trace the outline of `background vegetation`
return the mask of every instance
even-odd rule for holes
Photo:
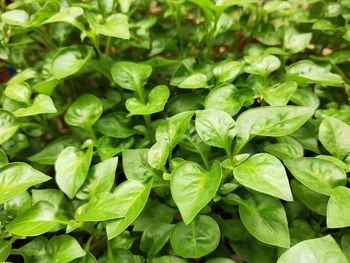
[[[0,134],[0,261],[17,262],[127,262],[174,263],[193,262],[226,263],[234,262],[277,263],[346,263],[350,258],[350,193],[347,175],[350,163],[350,112],[349,101],[350,65],[350,1],[291,0],[287,1],[229,0],[111,0],[89,1],[63,0],[21,0],[8,2],[1,0],[0,56],[3,69],[15,69],[18,73],[1,85]]]

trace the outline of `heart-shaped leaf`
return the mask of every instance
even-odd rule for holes
[[[51,203],[46,201],[40,201],[27,210],[23,213],[15,218],[11,223],[7,225],[7,229],[12,233],[16,235],[25,236],[35,236],[43,234],[50,231],[59,225],[62,221],[57,218],[56,214],[56,210],[55,206]]]
[[[209,172],[196,163],[192,162],[184,162],[175,168],[171,177],[170,188],[173,198],[179,209],[185,224],[189,225],[203,207],[209,203],[216,193],[220,184],[222,175],[221,170],[220,163],[215,161]]]
[[[344,82],[340,75],[332,73],[325,67],[320,66],[309,60],[302,60],[290,65],[287,69],[287,77],[298,82],[305,83],[314,83],[326,86],[341,86]]]
[[[126,15],[120,14],[113,14],[109,16],[106,18],[104,23],[100,23],[96,17],[95,15],[91,14],[87,14],[88,21],[91,27],[98,33],[102,35],[110,36],[124,39],[128,39],[130,38],[129,29],[128,18]]]
[[[350,126],[343,122],[337,119],[328,117],[323,120],[320,125],[319,130],[319,139],[324,147],[333,155],[337,157],[342,160],[350,153],[350,140],[349,136],[350,130]]]
[[[220,230],[215,220],[208,216],[202,215],[196,217],[188,226],[183,222],[177,223],[170,237],[171,245],[175,252],[181,256],[185,258],[199,258],[204,256],[208,254],[214,250],[218,246],[220,239]]]
[[[94,123],[98,121],[102,114],[103,109],[101,101],[95,96],[91,94],[86,94],[81,96],[71,104],[66,113],[64,118],[65,122],[72,126],[77,126],[85,129],[90,130]]]
[[[47,181],[52,178],[48,176],[33,168],[29,165],[25,163],[17,163],[12,163],[6,164],[0,168],[0,204],[5,202],[13,198],[27,190],[30,187]]]
[[[237,120],[238,133],[237,134],[237,142],[235,152],[239,152],[242,147],[251,139],[255,136],[265,136],[278,137],[287,135],[295,131],[299,128],[313,115],[314,111],[312,108],[293,106],[273,106],[268,107],[260,107],[246,111],[239,116]]]
[[[293,201],[293,197],[291,191],[288,180],[288,178],[283,165],[277,158],[272,155],[264,153],[260,153],[252,156],[242,163],[235,167],[234,166],[233,172],[236,180],[241,184],[256,191],[257,191],[288,201]]]
[[[134,98],[131,98],[126,101],[126,107],[130,113],[129,116],[134,115],[149,115],[163,110],[166,103],[170,95],[169,89],[164,85],[160,85],[152,89],[148,95],[148,99],[147,103],[144,103],[138,99]]]
[[[120,86],[125,89],[132,90],[140,92],[143,87],[147,81],[152,72],[152,67],[148,65],[144,64],[139,64],[131,62],[126,61],[122,61],[114,64],[111,70],[111,74],[114,82]]]
[[[324,160],[316,158],[310,157],[303,157],[305,158],[291,159],[285,160],[284,163],[296,179],[306,186],[315,191],[321,194],[330,195],[333,189],[338,186],[342,186],[346,184],[346,175],[344,171],[338,166],[331,162]]]
[[[4,143],[5,142],[11,138],[17,131],[19,129],[19,125],[15,116],[9,112],[1,109],[0,112],[0,144]]]
[[[38,94],[34,99],[33,103],[29,106],[25,108],[21,108],[17,110],[14,114],[18,117],[32,116],[34,115],[43,114],[54,113],[58,112],[52,100],[49,96],[42,94]]]
[[[299,243],[289,249],[280,256],[277,263],[287,263],[304,262],[306,261],[310,263],[327,263],[332,261],[339,263],[344,263],[348,262],[345,256],[342,252],[337,243],[330,235],[328,235],[323,237],[314,239],[306,240]]]
[[[350,215],[349,211],[350,201],[350,189],[344,186],[341,186],[334,188],[330,196],[327,207],[327,228],[341,228],[350,226]]]
[[[82,69],[82,68],[90,58],[93,53],[93,48],[88,48],[84,46],[80,48],[72,46],[72,47],[63,48],[55,55],[52,61],[51,69],[53,76],[57,79],[62,79],[73,75]]]
[[[83,184],[87,176],[93,152],[91,147],[86,151],[81,150],[73,146],[65,148],[59,155],[55,163],[56,181],[59,187],[68,197],[73,198],[79,190]]]
[[[273,197],[254,192],[248,194],[246,199],[238,201],[239,203],[239,215],[244,225],[253,236],[262,242],[272,245],[288,248],[290,244],[288,226],[285,210],[279,200]]]
[[[218,110],[203,110],[201,111],[197,111],[196,114],[195,126],[198,133],[202,140],[209,145],[225,149],[230,153],[231,149],[232,142],[237,132],[236,122],[232,119],[230,115],[225,112]]]
[[[113,194],[115,196],[120,200],[121,206],[119,206],[117,210],[126,208],[126,210],[124,218],[115,220],[108,222],[106,228],[108,240],[117,236],[121,233],[131,224],[132,224],[142,211],[147,201],[153,182],[152,178],[147,181],[143,183],[136,181],[126,181],[117,187]]]

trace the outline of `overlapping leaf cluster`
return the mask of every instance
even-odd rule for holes
[[[227,263],[233,262],[280,263],[346,263],[350,258],[350,194],[347,175],[350,169],[350,108],[348,99],[350,79],[350,1],[291,0],[287,1],[227,0],[100,0],[96,1],[58,0],[1,2],[0,39],[0,59],[17,69],[17,74],[1,86],[0,133],[0,261],[17,262],[74,262],[182,263],[188,262]]]

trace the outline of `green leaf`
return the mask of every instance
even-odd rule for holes
[[[25,25],[29,20],[29,15],[26,11],[17,9],[15,10],[13,10],[5,12],[1,14],[1,20],[5,23],[9,25],[21,26],[25,26]]]
[[[324,160],[316,158],[310,157],[306,157],[302,158],[285,160],[284,163],[295,178],[303,184],[314,191],[326,195],[330,195],[333,189],[338,186],[342,186],[346,184],[346,175],[344,171],[338,166],[331,162]]]
[[[264,87],[261,85],[257,85],[257,88],[259,92],[263,98],[269,105],[274,106],[286,106],[290,98],[297,89],[297,84],[293,81],[286,81],[286,82],[279,84],[275,85],[272,87]]]
[[[345,171],[346,172],[348,172],[350,167],[344,162],[337,158],[333,156],[325,155],[317,155],[316,158],[321,159],[328,161],[329,161],[335,164]],[[346,160],[347,159],[343,160],[346,161]]]
[[[247,59],[249,64],[245,66],[243,70],[247,73],[252,74],[253,74],[265,77],[269,75],[272,72],[276,70],[280,67],[281,63],[278,57],[277,57],[273,55],[262,55],[260,56],[255,56],[248,59]]]
[[[116,155],[131,147],[134,143],[135,141],[133,137],[127,139],[119,143],[117,147],[116,148],[111,137],[103,136],[98,140],[97,145],[97,152],[101,159],[103,161],[107,159],[111,158]]]
[[[297,262],[320,263],[327,263],[331,262],[344,263],[348,262],[345,256],[342,252],[335,240],[329,235],[323,237],[314,239],[306,240],[299,243],[289,249],[281,255],[277,262],[278,263],[293,263]]]
[[[218,246],[220,239],[220,230],[215,220],[208,216],[202,215],[197,217],[188,225],[183,222],[177,223],[170,237],[171,245],[175,252],[182,257],[187,258],[200,258],[208,254],[214,250]]]
[[[30,208],[32,204],[32,199],[30,195],[27,191],[25,191],[18,195],[14,198],[4,203],[4,209],[7,216],[15,217],[16,216],[22,213],[26,210]]]
[[[216,6],[232,6],[237,5],[242,6],[246,6],[246,5],[258,2],[258,0],[246,0],[248,1],[242,0],[217,0],[216,2]]]
[[[132,224],[142,211],[147,201],[153,182],[153,178],[148,181],[143,183],[136,181],[126,181],[117,187],[113,194],[120,200],[123,206],[128,207],[124,218],[116,220],[111,221],[107,223],[106,230],[108,239],[111,239],[117,236],[121,233],[131,224]]]
[[[30,86],[26,83],[12,83],[14,84],[7,85],[5,90],[4,91],[4,95],[5,95],[10,98],[19,102],[22,102],[28,105],[29,104],[31,104],[31,99],[30,101],[31,95],[31,91],[32,93]]]
[[[177,210],[173,209],[166,205],[157,201],[150,199],[149,199],[147,204],[142,212],[133,223],[134,226],[133,230],[136,231],[144,231],[152,224],[169,224],[172,222]]]
[[[300,183],[296,180],[293,179],[291,182],[291,185],[293,193],[297,198],[309,208],[313,211],[321,215],[326,216],[327,210],[327,205],[329,198],[328,196],[320,194],[312,190]]]
[[[0,239],[0,260],[1,262],[5,262],[9,255],[10,255],[11,251],[12,245],[11,241],[8,241]]]
[[[49,96],[42,94],[38,94],[34,99],[33,103],[29,106],[25,108],[21,108],[17,110],[14,114],[18,117],[32,116],[35,115],[53,113],[57,113],[57,110],[52,100]]]
[[[33,239],[33,240],[22,246],[18,249],[21,254],[23,257],[25,262],[32,262],[49,263],[50,257],[50,256],[47,251],[47,247],[48,241],[44,236],[40,236]]]
[[[87,14],[87,18],[89,23],[93,30],[102,35],[125,39],[129,39],[130,37],[129,31],[128,16],[121,14],[113,14],[109,16],[106,18],[104,23],[102,23],[98,20],[96,16],[92,14]]]
[[[97,122],[94,128],[99,132],[107,136],[115,138],[127,138],[133,135],[138,132],[136,130],[132,128],[131,118],[126,117],[128,115],[123,112],[113,112],[103,117],[99,120]]]
[[[243,102],[244,101],[240,98],[239,93],[235,86],[234,86],[230,84],[224,84],[217,87],[210,91],[210,92],[207,96],[204,103],[205,109],[218,110],[223,111],[227,113],[232,116],[233,116],[238,113],[242,106]]]
[[[77,99],[71,104],[66,113],[64,117],[65,122],[72,126],[77,126],[85,129],[90,130],[93,125],[98,121],[102,114],[103,110],[102,104],[99,98],[91,94],[84,94]]]
[[[288,248],[290,244],[287,217],[284,209],[281,203],[278,199],[262,194],[255,192],[248,195],[246,199],[239,201],[239,215],[244,225],[252,235],[260,241],[271,245]]]
[[[125,61],[121,61],[114,64],[111,69],[111,74],[114,82],[118,84],[122,88],[135,91],[140,92],[147,81],[152,72],[152,67],[148,65],[144,64],[137,63]]]
[[[129,206],[125,201],[114,194],[107,192],[101,192],[91,197],[91,198],[87,204],[85,204],[78,209],[75,216],[76,220],[81,221],[97,221],[95,222],[109,220],[119,218],[123,218],[125,215]]]
[[[234,218],[236,219],[227,219],[220,222],[220,227],[222,231],[224,236],[228,238],[230,240],[235,241],[242,240],[248,236],[249,234],[244,226],[242,222],[239,218]]]
[[[30,146],[27,136],[22,133],[16,133],[14,136],[7,141],[1,145],[5,152],[11,156],[12,155],[17,154]]]
[[[147,103],[143,103],[143,102],[136,98],[130,98],[126,100],[126,107],[129,112],[130,112],[129,116],[134,115],[148,115],[162,111],[164,108],[170,95],[169,89],[164,85],[159,85],[152,89],[148,95],[148,99]]]
[[[8,140],[16,133],[19,128],[19,125],[15,116],[11,113],[2,109],[0,109],[0,144],[2,144]]]
[[[349,249],[350,243],[350,235],[346,234],[344,234],[341,239],[341,247],[348,260],[349,260],[349,255],[350,257],[349,251],[350,253]]]
[[[7,229],[12,233],[16,235],[25,236],[37,236],[45,233],[50,231],[59,225],[61,222],[56,216],[56,210],[55,206],[51,203],[46,201],[40,201],[34,205],[23,213],[15,218],[11,223],[7,225]]]
[[[170,238],[170,235],[175,225],[167,224],[160,224],[156,223],[151,225],[142,233],[140,247],[142,251],[146,252],[148,257],[153,257],[159,253],[159,252]]]
[[[185,260],[178,257],[172,256],[160,256],[162,257],[157,257],[152,259],[152,263],[185,263],[188,261],[185,261]]]
[[[77,147],[79,146],[79,142],[73,137],[69,136],[62,136],[64,137],[60,137],[47,145],[46,147],[39,152],[27,158],[31,161],[42,164],[50,165],[54,165],[57,158],[61,151],[62,151],[69,146],[73,146]]]
[[[343,36],[343,38],[349,42],[350,42],[350,29],[349,29],[346,31],[345,32]]]
[[[313,115],[314,111],[312,108],[293,106],[271,106],[269,107],[261,107],[248,110],[242,113],[238,118],[236,123],[238,128],[237,141],[235,151],[237,154],[249,140],[256,136],[265,136],[278,137],[287,135],[295,131],[299,128]]]
[[[315,126],[309,121],[304,125],[294,132],[290,134],[290,137],[294,139],[300,143],[305,150],[309,150],[314,152],[315,153],[320,153],[318,146],[317,131]]]
[[[283,165],[277,158],[272,155],[264,153],[260,153],[252,156],[242,163],[235,167],[234,167],[233,171],[235,179],[241,184],[256,191],[264,193],[287,201],[293,201],[293,198],[289,184],[288,178]]]
[[[177,86],[180,88],[187,89],[191,89],[206,88],[207,86],[207,81],[208,79],[206,75],[202,73],[193,73],[182,80]],[[172,82],[171,84],[173,85]]]
[[[78,48],[73,46],[71,47],[63,48],[57,52],[52,61],[51,65],[51,69],[53,76],[57,79],[62,79],[70,76],[75,74],[80,71],[93,54],[93,49],[85,46]]]
[[[308,89],[298,89],[292,94],[291,99],[292,102],[297,105],[302,106],[308,107],[316,109],[318,108],[320,103],[319,99],[316,94],[312,91]]]
[[[196,117],[195,124],[197,132],[204,142],[211,146],[219,147],[224,149],[230,154],[232,142],[237,132],[236,122],[231,118],[231,116],[225,112],[218,110],[203,110],[196,112]]]
[[[275,144],[271,144],[264,147],[264,151],[265,151],[277,157],[282,160],[292,158],[296,158],[303,157],[304,153],[303,148],[298,142],[298,144],[284,143],[277,143]]]
[[[48,176],[33,168],[29,164],[16,162],[14,163],[10,163],[5,165],[0,168],[0,204],[10,200],[20,194],[24,192],[30,187],[47,181],[52,178]]]
[[[113,185],[115,178],[116,174],[116,170],[118,162],[118,157],[114,157],[103,161],[94,165],[90,168],[86,179],[84,183],[77,194],[77,197],[81,199],[88,199],[94,196],[99,193],[105,192],[109,192]]]
[[[324,147],[333,155],[342,160],[350,153],[350,139],[348,135],[350,134],[350,126],[347,124],[337,119],[330,117],[326,117],[321,123],[319,129],[319,139]]]
[[[39,93],[45,94],[46,95],[51,96],[51,95],[56,87],[61,83],[61,81],[54,78],[50,78],[38,83],[37,83],[33,86],[33,90]]]
[[[183,94],[177,95],[171,98],[168,103],[167,106],[167,111],[171,117],[172,116],[186,111],[194,111],[202,108],[202,105],[205,97],[199,94],[195,94],[192,93],[188,94]]]
[[[207,259],[206,263],[234,263],[236,262],[231,259],[227,258],[213,258],[208,260]]]
[[[320,66],[309,60],[302,60],[290,65],[287,69],[287,77],[298,82],[303,83],[313,83],[326,86],[341,86],[344,82],[340,75],[335,74],[330,72],[328,68]]]
[[[334,188],[330,196],[327,207],[327,228],[341,228],[350,226],[350,215],[349,211],[350,203],[350,189],[344,186],[341,186]]]
[[[52,16],[43,22],[43,24],[52,23],[56,23],[60,22],[67,23],[71,25],[76,27],[82,31],[84,31],[84,26],[76,19],[80,16],[84,14],[84,10],[82,8],[73,6],[75,7],[69,7],[63,8],[59,11],[61,12],[56,13]]]
[[[83,184],[87,176],[93,152],[91,147],[86,151],[81,150],[73,146],[65,148],[59,155],[55,163],[56,181],[59,187],[68,197],[73,198],[79,190]]]
[[[54,237],[50,239],[47,249],[51,255],[51,262],[60,263],[65,263],[70,262],[75,259],[78,258],[83,257],[86,253],[80,246],[77,240],[74,238],[68,235],[61,235],[57,236],[54,236]]]
[[[218,190],[222,178],[220,163],[215,161],[209,172],[196,163],[186,161],[176,167],[172,174],[170,184],[170,188],[174,201],[179,209],[185,224],[189,225],[196,216],[211,200],[215,195]]]
[[[128,149],[124,151],[123,152],[122,158],[123,162],[123,168],[125,175],[128,180],[134,180],[142,182],[144,182],[150,178],[148,177],[153,177],[155,182],[157,176],[156,171],[149,165],[147,160],[148,156],[148,149]]]
[[[289,50],[289,52],[293,53],[297,53],[302,51],[307,47],[310,42],[312,37],[312,33],[299,33],[293,28],[289,27],[284,30],[284,43],[283,45],[285,49]]]
[[[69,203],[66,198],[65,199],[64,193],[57,189],[34,189],[30,192],[32,192],[32,203],[34,204],[41,201],[45,201],[49,202],[54,205],[57,214],[61,217],[67,219],[72,217],[73,213],[73,208],[72,203]]]
[[[236,78],[241,72],[242,69],[244,65],[242,62],[238,61],[223,61],[225,62],[218,63],[213,69],[213,73],[216,78],[218,83],[226,82],[230,82]]]
[[[162,122],[158,127],[155,135],[157,142],[150,149],[148,153],[148,162],[154,169],[162,170],[164,166],[169,154],[180,141],[182,137],[185,133],[188,126],[193,115],[193,112],[182,112],[171,117]]]
[[[60,235],[52,237],[49,241],[42,236],[34,239],[30,242],[23,246],[19,248],[20,253],[24,256],[25,262],[32,262],[49,263],[49,262],[66,263],[71,262],[73,259],[80,258],[86,254],[86,253],[80,246],[77,240],[72,237],[68,235]]]
[[[9,163],[8,159],[6,154],[2,148],[0,148],[0,167],[4,166],[5,164]]]
[[[148,152],[148,162],[152,168],[162,171],[164,167],[170,153],[169,145],[167,141],[165,139],[161,139],[161,140],[156,142],[150,149]]]
[[[78,258],[71,262],[74,263],[96,263],[97,261],[94,255],[90,252],[86,252],[86,255],[83,257]]]
[[[22,83],[26,81],[35,77],[36,77],[37,73],[34,69],[30,68],[27,68],[22,71],[17,73],[9,80],[8,79],[7,85],[18,84],[18,83]]]

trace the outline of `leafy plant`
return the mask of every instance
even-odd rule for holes
[[[0,1],[0,63],[1,67],[0,152],[0,262],[74,262],[183,263],[187,262],[232,263],[237,262],[290,263],[350,262],[350,194],[348,174],[350,170],[350,42],[350,1],[252,0],[42,0],[38,1]],[[15,74],[9,79],[7,68],[15,68]]]

